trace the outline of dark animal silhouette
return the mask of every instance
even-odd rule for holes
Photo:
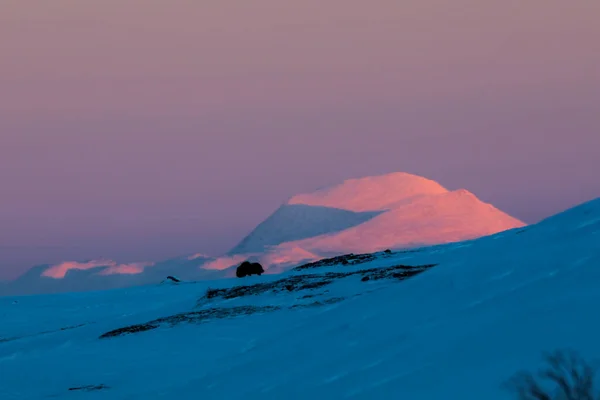
[[[261,264],[257,263],[252,263],[245,261],[237,268],[236,272],[236,276],[239,278],[252,275],[260,275],[265,272]]]
[[[172,276],[168,276],[166,279],[170,280],[177,283],[182,281],[179,280],[179,279]]]

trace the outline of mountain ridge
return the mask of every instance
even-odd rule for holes
[[[235,276],[235,267],[245,260],[261,262],[269,275],[279,273],[303,263],[341,254],[374,252],[386,249],[402,249],[469,240],[526,225],[517,219],[480,200],[465,188],[451,191],[435,181],[418,176],[400,172],[369,177],[348,179],[340,183],[291,197],[285,202],[226,254],[220,257],[212,257],[199,253],[153,263],[120,263],[110,260],[95,260],[84,262],[67,261],[53,265],[34,267],[11,284],[3,285],[3,292],[26,291],[28,286],[45,292],[70,291],[114,288],[149,284],[163,279],[168,275],[174,275],[187,280],[210,279]]]

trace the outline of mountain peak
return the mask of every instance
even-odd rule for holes
[[[228,254],[262,254],[263,262],[278,258],[289,258],[288,253],[294,248],[294,260],[301,250],[316,257],[334,253],[367,252],[390,248],[400,248],[451,242],[471,239],[522,226],[522,222],[480,200],[472,193],[465,189],[450,191],[435,181],[407,173],[398,172],[389,174],[350,179],[335,185],[293,197],[259,226]],[[266,254],[277,255],[266,258]]]
[[[346,180],[339,184],[292,197],[287,204],[298,204],[336,208],[357,212],[386,210],[401,202],[408,201],[416,197],[447,193],[448,190],[435,181],[423,177],[402,172],[397,172],[388,174]]]

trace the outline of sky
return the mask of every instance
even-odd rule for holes
[[[600,50],[600,3],[596,0],[369,0],[307,0],[288,2],[277,0],[96,0],[62,0],[31,2],[4,0],[0,6],[0,278],[12,279],[34,264],[107,257],[124,262],[155,260],[196,252],[218,255],[227,251],[290,196],[349,178],[403,170],[435,180],[450,189],[464,188],[528,224],[600,195]]]

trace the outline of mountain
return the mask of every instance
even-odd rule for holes
[[[518,371],[539,371],[543,353],[565,348],[574,350],[592,362],[600,356],[600,327],[595,317],[600,306],[600,198],[535,224],[473,240],[389,253],[385,252],[339,258],[296,268],[278,275],[149,286],[90,293],[0,298],[2,326],[0,333],[0,396],[23,399],[105,397],[113,399],[285,399],[431,399],[498,400],[519,398],[502,387]]]
[[[256,259],[268,267],[278,271],[283,267],[326,256],[354,252],[372,252],[392,248],[404,248],[468,240],[523,226],[522,222],[478,199],[475,195],[464,189],[450,191],[434,181],[406,173],[393,173],[385,175],[346,180],[340,184],[292,197],[245,238],[229,253],[228,258],[221,258],[202,267],[208,269],[218,269],[227,268],[245,258]]]
[[[211,279],[218,277],[235,277],[235,267],[245,260],[257,261],[264,265],[268,274],[281,273],[294,266],[329,256],[355,252],[373,252],[388,249],[399,249],[467,240],[523,226],[522,222],[483,202],[467,190],[450,191],[432,180],[405,173],[395,173],[385,175],[347,180],[337,185],[292,197],[257,227],[224,257],[211,257],[198,254],[152,263],[120,263],[110,260],[72,261],[36,267],[15,281],[0,287],[0,294],[24,294],[72,291],[101,290],[148,284],[161,281],[168,275],[176,275],[186,280]]]

